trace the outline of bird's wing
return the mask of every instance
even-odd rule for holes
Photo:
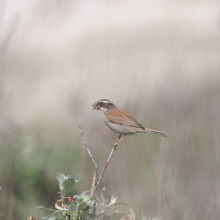
[[[127,126],[140,128],[144,130],[145,130],[145,127],[143,126],[137,121],[127,114],[118,109],[114,109],[111,113],[112,114],[108,114],[108,117],[111,122],[122,126],[122,125]]]

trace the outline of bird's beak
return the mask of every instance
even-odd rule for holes
[[[96,103],[95,103],[92,105],[93,109],[94,111],[95,109],[98,110],[97,107]]]
[[[95,104],[94,102],[93,106],[92,104],[93,110],[98,110],[96,111],[100,110],[100,106],[99,103],[96,102]]]

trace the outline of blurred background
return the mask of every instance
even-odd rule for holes
[[[165,220],[216,220],[220,215],[220,80],[220,2],[215,0],[208,1],[202,0],[170,0],[106,1],[96,0],[92,1],[28,0],[0,0],[0,188],[0,219],[26,219],[29,215],[40,219],[49,213],[32,207],[42,205],[52,208],[59,197],[57,193],[59,189],[56,174],[60,172],[79,180],[72,195],[81,193],[91,188],[93,165],[81,142],[78,123],[82,124],[86,141],[101,170],[105,163],[117,134],[113,132],[103,123],[100,112],[93,111],[91,105],[100,99],[109,99],[119,108],[125,111],[147,127],[170,133],[168,138],[147,134],[139,134],[125,138],[119,145],[105,174],[100,187],[95,196],[100,197],[100,189],[105,186],[113,194],[131,205],[140,220],[140,203],[148,217],[160,216]]]

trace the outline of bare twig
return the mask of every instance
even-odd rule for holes
[[[78,125],[81,133],[81,139],[83,144],[86,148],[89,155],[91,159],[94,164],[95,168],[95,171],[93,173],[93,179],[92,184],[91,191],[90,195],[91,194],[92,196],[97,188],[96,185],[96,181],[98,174],[98,166],[93,157],[87,145],[84,140],[82,127],[80,124]]]
[[[111,159],[113,154],[116,149],[117,145],[113,145],[112,148],[111,152],[107,161],[104,167],[101,172],[99,177],[96,183],[96,188],[97,188],[99,184],[103,177],[105,171]]]
[[[101,172],[97,181],[96,181],[98,174],[98,166],[93,157],[87,145],[84,140],[82,127],[79,123],[79,127],[81,134],[81,139],[84,146],[86,147],[87,151],[88,152],[91,159],[95,166],[95,171],[93,173],[93,178],[91,190],[91,194],[92,196],[97,189],[99,185],[101,180],[102,180],[104,173],[111,159],[113,154],[117,147],[117,144],[116,144],[119,139],[118,137],[116,141],[114,144],[113,144],[111,152],[108,158],[104,167]]]

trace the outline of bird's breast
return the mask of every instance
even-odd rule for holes
[[[134,130],[128,126],[126,126],[119,122],[117,123],[118,122],[114,122],[111,120],[110,122],[108,115],[109,114],[103,114],[102,116],[105,123],[109,128],[118,133],[124,135],[131,135],[135,133],[135,130]]]
[[[109,120],[107,116],[106,117],[104,113],[102,116],[105,123],[109,128],[116,132],[120,134],[123,134],[124,133],[122,129],[121,125],[114,123]]]

